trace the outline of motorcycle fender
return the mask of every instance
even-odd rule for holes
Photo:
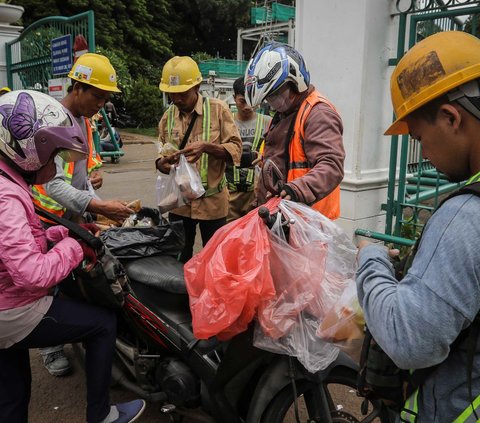
[[[271,400],[286,386],[291,383],[289,360],[288,356],[278,356],[278,358],[272,361],[268,367],[264,372],[257,385],[253,396],[254,400],[251,405],[247,416],[246,423],[260,423],[262,416]],[[316,376],[307,372],[294,358],[295,368],[295,380],[306,379],[314,381],[319,381]]]

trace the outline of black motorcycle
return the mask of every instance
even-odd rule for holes
[[[311,374],[294,358],[257,349],[253,345],[253,327],[227,342],[221,342],[214,338],[202,340],[194,338],[188,297],[183,276],[183,265],[172,257],[159,255],[126,261],[124,265],[130,280],[131,291],[119,316],[115,361],[112,372],[113,382],[127,388],[146,400],[159,403],[161,412],[168,414],[173,422],[181,422],[185,416],[200,422],[244,423],[317,422],[328,423],[383,422],[389,422],[386,412],[380,403],[361,404],[363,400],[355,396],[358,368],[356,363],[342,352],[327,369]],[[273,220],[267,209],[261,208],[264,220],[269,227]],[[344,405],[348,401],[348,410]]]

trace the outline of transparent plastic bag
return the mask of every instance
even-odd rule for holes
[[[175,175],[176,171],[175,166],[171,166],[169,174],[160,174],[157,178],[156,184],[157,202],[160,213],[164,213],[171,210],[182,206],[186,204],[175,181]]]
[[[180,155],[179,163],[176,167],[175,177],[175,181],[186,204],[202,196],[206,192],[202,184],[201,178],[196,166],[188,162],[184,155]]]
[[[258,323],[255,328],[254,345],[272,352],[294,356],[312,373],[324,369],[337,357],[339,350],[337,346],[319,337],[317,332],[326,315],[337,303],[350,282],[354,278],[356,267],[356,249],[344,232],[334,223],[318,212],[303,204],[282,200],[279,205],[279,209],[287,221],[295,221],[289,227],[288,243],[278,218],[269,235],[271,249],[270,258],[270,266],[276,292],[275,297],[260,304],[258,310]]]

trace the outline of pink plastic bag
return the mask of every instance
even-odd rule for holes
[[[274,296],[275,292],[269,263],[270,247],[268,229],[255,208],[247,215],[228,224],[218,230],[201,252],[185,264],[184,270],[187,289],[190,297],[190,304],[194,336],[199,339],[206,339],[215,335],[220,339],[226,340],[245,330],[255,315],[259,303]],[[278,205],[279,199],[273,199],[266,206],[272,210]]]

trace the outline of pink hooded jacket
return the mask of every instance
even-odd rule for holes
[[[45,230],[35,212],[29,187],[19,173],[8,166],[4,161],[0,159],[0,171],[9,176],[0,175],[0,310],[10,309],[26,305],[47,295],[49,288],[57,284],[69,274],[83,259],[82,249],[78,242],[72,238],[68,237],[68,229],[61,226],[54,226]],[[49,251],[47,245],[48,240],[56,244]]]

